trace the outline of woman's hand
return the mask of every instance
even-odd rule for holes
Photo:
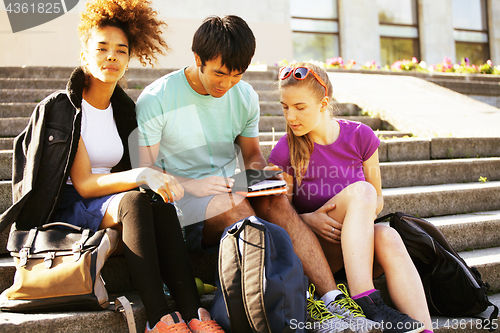
[[[309,213],[301,214],[300,216],[303,220],[313,231],[317,235],[327,241],[331,243],[340,243],[341,238],[342,224],[331,218],[328,214],[328,212],[336,208],[336,204],[325,204],[317,210],[313,212]]]
[[[164,202],[173,202],[178,200],[182,198],[184,194],[184,189],[174,176],[170,175],[148,167],[144,167],[146,168],[141,168],[142,170],[139,176],[138,184],[146,186],[157,193],[163,198]]]
[[[203,197],[211,195],[217,195],[231,192],[231,189],[235,181],[235,179],[218,176],[211,176],[201,179],[192,179],[187,181],[183,183],[186,191],[195,196],[199,197]]]

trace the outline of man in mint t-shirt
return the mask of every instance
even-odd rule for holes
[[[217,249],[221,235],[226,227],[252,214],[281,226],[289,233],[296,253],[302,261],[305,273],[321,295],[336,288],[333,277],[318,241],[312,231],[302,221],[284,195],[258,197],[249,199],[230,193],[234,179],[227,177],[234,174],[239,154],[241,169],[265,169],[267,164],[260,150],[258,136],[259,110],[258,96],[250,85],[240,80],[250,63],[255,51],[255,38],[244,20],[236,16],[207,18],[194,35],[192,47],[195,59],[195,64],[164,76],[145,88],[137,102],[137,116],[139,128],[139,147],[142,165],[154,165],[175,176],[184,189],[184,197],[175,199],[183,213],[188,245],[192,251],[212,252]]]

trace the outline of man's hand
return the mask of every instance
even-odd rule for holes
[[[230,192],[235,180],[231,178],[222,177],[218,176],[211,176],[206,178],[200,179],[192,179],[182,183],[185,190],[192,195],[199,197],[203,197],[211,195],[217,195]]]
[[[272,166],[268,166],[264,167],[264,170],[277,171],[283,171],[278,166],[274,165]],[[274,177],[275,178],[279,180],[284,180],[283,175],[281,174],[279,174]]]
[[[331,218],[327,213],[332,210],[336,208],[336,204],[325,204],[317,210],[313,212],[309,213],[301,214],[300,216],[303,220],[315,233],[317,235],[321,237],[325,240],[331,243],[340,243],[341,238],[342,224]]]

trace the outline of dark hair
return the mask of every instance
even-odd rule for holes
[[[81,14],[81,19],[78,28],[80,40],[83,48],[85,48],[92,31],[95,28],[101,28],[109,26],[120,28],[124,33],[128,39],[130,56],[138,59],[144,67],[148,63],[152,65],[157,61],[156,54],[163,54],[170,49],[162,36],[162,28],[166,28],[167,24],[157,18],[157,12],[152,9],[150,0],[94,0],[87,2],[85,10]]]
[[[226,67],[229,71],[236,71],[245,72],[249,65],[254,54],[256,46],[255,38],[251,30],[243,19],[237,16],[230,15],[225,17],[213,16],[207,18],[194,34],[192,46],[192,51],[196,53],[200,58],[203,66],[209,61],[221,57],[221,64]]]

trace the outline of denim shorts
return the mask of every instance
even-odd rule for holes
[[[95,231],[98,230],[110,202],[116,195],[116,194],[101,197],[85,199],[77,192],[74,186],[66,184],[65,188],[62,193],[62,198],[54,214],[53,219],[54,222],[64,222],[68,223]]]

